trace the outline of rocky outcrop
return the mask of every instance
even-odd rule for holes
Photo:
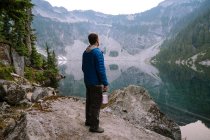
[[[33,91],[31,92],[29,96],[27,96],[29,100],[33,102],[37,102],[41,99],[45,97],[47,97],[51,96],[56,95],[56,93],[54,89],[49,87],[45,88],[47,87],[34,87]],[[31,98],[30,97],[30,96],[31,95]]]
[[[136,86],[129,86],[129,87],[119,90],[113,91],[115,92],[110,95],[110,104],[108,109],[116,115],[121,117],[122,119],[126,120],[137,127],[143,127],[150,130],[158,133],[165,136],[172,138],[172,139],[181,140],[181,132],[179,126],[173,121],[169,119],[161,112],[156,104],[149,95],[147,91],[144,88]]]
[[[17,74],[21,76],[24,76],[25,60],[24,56],[20,56],[14,49],[12,49],[8,43],[1,43],[0,41],[0,63],[6,66],[10,66],[13,65],[16,73]]]
[[[37,102],[41,99],[45,97],[47,97],[51,96],[56,95],[56,93],[54,89],[49,87],[39,87],[37,84],[36,86],[29,83],[30,82],[25,81],[25,83],[20,83],[19,81],[15,82],[3,80],[0,80],[0,91],[1,95],[0,96],[0,100],[4,101],[11,105],[17,105],[23,103],[29,103],[30,105],[30,102]],[[24,80],[23,78],[22,80]]]
[[[56,98],[52,100],[52,99],[42,102],[41,107],[42,105],[42,110],[32,110],[27,113],[24,118],[22,125],[16,127],[13,132],[8,135],[5,139],[8,140],[14,139],[35,140],[33,139],[40,140],[57,140],[55,139],[68,140],[70,139],[75,140],[119,140],[131,140],[129,139],[136,140],[168,140],[169,138],[160,135],[156,133],[146,129],[142,128],[138,128],[134,125],[130,124],[129,122],[122,119],[118,116],[116,116],[111,113],[104,110],[101,111],[101,125],[105,130],[105,132],[101,134],[95,134],[88,132],[89,128],[84,126],[84,110],[85,106],[83,101],[76,98],[60,97],[62,98]]]
[[[4,43],[0,43],[0,62],[5,65],[8,66],[6,65],[11,65],[10,49],[10,46]]]
[[[14,131],[15,128],[21,124],[21,120],[25,115],[23,110],[22,112],[20,108],[18,109],[14,109],[16,108],[12,107],[5,102],[0,102],[0,140],[4,140],[7,135]]]
[[[12,51],[12,55],[13,63],[15,70],[16,74],[21,75],[19,76],[24,76],[24,71],[25,63],[24,56],[20,56],[13,48]]]
[[[24,128],[26,124],[25,120],[26,114],[28,109],[33,105],[32,102],[40,102],[42,98],[52,96],[57,94],[53,88],[45,87],[39,87],[39,85],[34,84],[30,84],[27,80],[22,77],[15,75],[17,74],[12,74],[16,76],[16,78],[13,78],[17,81],[12,81],[0,80],[0,140],[2,140],[11,133],[18,128],[21,128],[20,132]],[[17,138],[12,138],[15,139]]]
[[[74,97],[61,97],[53,96],[45,98],[39,103],[35,103],[32,107],[24,111],[24,115],[19,115],[18,119],[11,120],[13,119],[8,120],[8,128],[3,130],[3,138],[6,140],[18,139],[31,140],[54,140],[58,139],[67,140],[71,139],[86,140],[98,139],[103,140],[122,140],[120,139],[129,140],[166,140],[170,139],[169,137],[177,139],[181,136],[179,128],[175,129],[178,125],[166,118],[160,111],[155,104],[151,99],[148,94],[143,88],[134,86],[130,86],[124,89],[115,91],[110,97],[110,101],[108,105],[101,111],[100,118],[100,124],[105,130],[105,132],[101,134],[93,134],[88,131],[89,128],[84,125],[85,115],[85,101]]]

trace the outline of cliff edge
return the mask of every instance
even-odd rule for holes
[[[30,107],[26,109],[21,109],[21,114],[17,120],[17,121],[13,119],[7,120],[9,123],[8,127],[1,137],[7,140],[19,139],[30,140],[57,140],[55,139],[64,140],[94,140],[131,140],[158,140],[181,139],[181,134],[178,125],[166,118],[164,114],[161,113],[144,88],[135,86],[129,86],[129,87],[116,91],[108,97],[110,100],[108,105],[101,110],[100,119],[100,124],[105,130],[105,132],[101,134],[89,133],[89,128],[84,125],[85,115],[85,101],[74,97],[64,97],[52,96],[44,98],[41,102],[35,103]],[[6,109],[0,105],[6,111]]]

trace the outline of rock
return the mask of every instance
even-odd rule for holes
[[[10,46],[4,43],[0,43],[0,62],[5,65],[8,66],[12,65],[11,64],[10,50]]]
[[[32,104],[32,102],[26,99],[23,100],[18,103],[22,106],[26,107],[30,107]]]
[[[4,100],[8,103],[12,105],[16,105],[17,104],[22,100],[25,98],[26,91],[20,86],[15,84],[10,84],[12,85],[3,85],[4,90],[5,94],[4,98],[3,96],[3,100]]]
[[[4,114],[6,110],[10,108],[10,104],[9,106],[6,102],[0,102],[0,114]]]
[[[26,95],[26,99],[30,101],[31,101],[33,93],[32,92],[28,92]]]
[[[125,120],[129,121],[129,122],[137,127],[143,127],[152,131],[154,131],[162,135],[172,138],[172,139],[181,140],[181,132],[179,126],[173,121],[169,119],[162,113],[160,111],[156,104],[149,95],[147,91],[144,88],[136,86],[129,86],[129,87],[119,90],[114,91],[114,93],[110,95],[110,103],[109,107],[115,115],[119,116]]]
[[[13,77],[16,82],[17,83],[21,85],[23,84],[27,85],[31,85],[29,81],[23,77],[17,74],[13,73],[11,73],[11,77],[12,75]]]
[[[15,107],[12,107],[5,102],[0,103],[0,140],[4,140],[7,135],[12,132],[13,132],[13,131],[18,123],[20,118],[21,118],[22,114],[22,112],[16,110],[19,110],[14,108]]]
[[[100,124],[105,130],[105,132],[101,134],[93,134],[88,131],[89,127],[85,127],[85,107],[84,100],[74,97],[63,97],[53,96],[42,100],[43,96],[47,95],[53,95],[54,90],[49,88],[34,87],[32,96],[32,100],[39,101],[34,107],[24,111],[24,115],[16,115],[19,117],[5,117],[8,118],[20,118],[15,120],[15,127],[12,120],[7,121],[11,125],[6,125],[5,131],[0,130],[0,138],[7,140],[17,139],[32,140],[36,139],[45,140],[52,140],[61,139],[66,140],[70,139],[87,140],[119,140],[123,139],[128,140],[162,140],[177,139],[181,138],[181,135],[179,127],[176,123],[170,120],[162,113],[160,111],[157,106],[148,94],[144,88],[135,86],[131,86],[114,92],[110,97],[110,101],[107,107],[100,112]]]
[[[27,101],[37,102],[40,98],[41,99],[45,97],[56,95],[55,89],[54,88],[46,87],[41,87],[33,86],[29,83],[27,82],[23,82],[17,81],[19,82],[13,82],[2,80],[0,80],[0,101],[5,101],[11,105],[21,104],[25,104],[29,105],[32,104]]]
[[[33,91],[33,93],[31,97],[31,101],[34,102],[36,102],[41,99],[45,97],[52,96],[53,96],[55,92],[53,88],[47,88],[39,87],[35,87]]]
[[[3,131],[4,135],[6,135],[12,131],[14,130],[12,129],[14,129],[16,125],[16,121],[12,118],[6,118],[4,121],[5,125],[4,129],[5,128]]]
[[[24,56],[20,56],[13,48],[12,51],[12,55],[13,63],[15,70],[16,74],[17,74],[23,77],[24,75],[24,69],[25,65]]]
[[[33,86],[41,87],[42,86],[36,83],[32,83]]]
[[[6,93],[5,94],[4,88],[1,84],[0,86],[0,102],[5,101],[3,99]]]
[[[131,124],[118,116],[116,116],[111,113],[101,110],[100,121],[101,126],[105,129],[105,132],[101,134],[94,134],[89,132],[89,127],[86,127],[84,124],[85,113],[83,101],[76,98],[62,97],[56,97],[58,98],[43,101],[41,106],[45,106],[43,110],[34,110],[28,111],[22,122],[17,125],[13,132],[12,132],[5,137],[5,140],[19,139],[30,140],[35,140],[33,139],[42,140],[58,140],[56,139],[67,140],[71,139],[74,140],[118,140],[169,140],[169,138],[160,135],[156,133],[146,129],[142,128],[138,128],[132,124]]]

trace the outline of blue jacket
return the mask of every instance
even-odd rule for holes
[[[104,59],[103,54],[99,48],[94,48],[88,51],[87,50],[83,53],[82,62],[82,70],[84,74],[84,81],[86,86],[90,86],[101,85],[107,86],[108,84],[106,73],[104,62]]]

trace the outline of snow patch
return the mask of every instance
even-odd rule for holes
[[[209,67],[210,65],[210,60],[206,60],[198,63],[201,64],[201,65]]]

